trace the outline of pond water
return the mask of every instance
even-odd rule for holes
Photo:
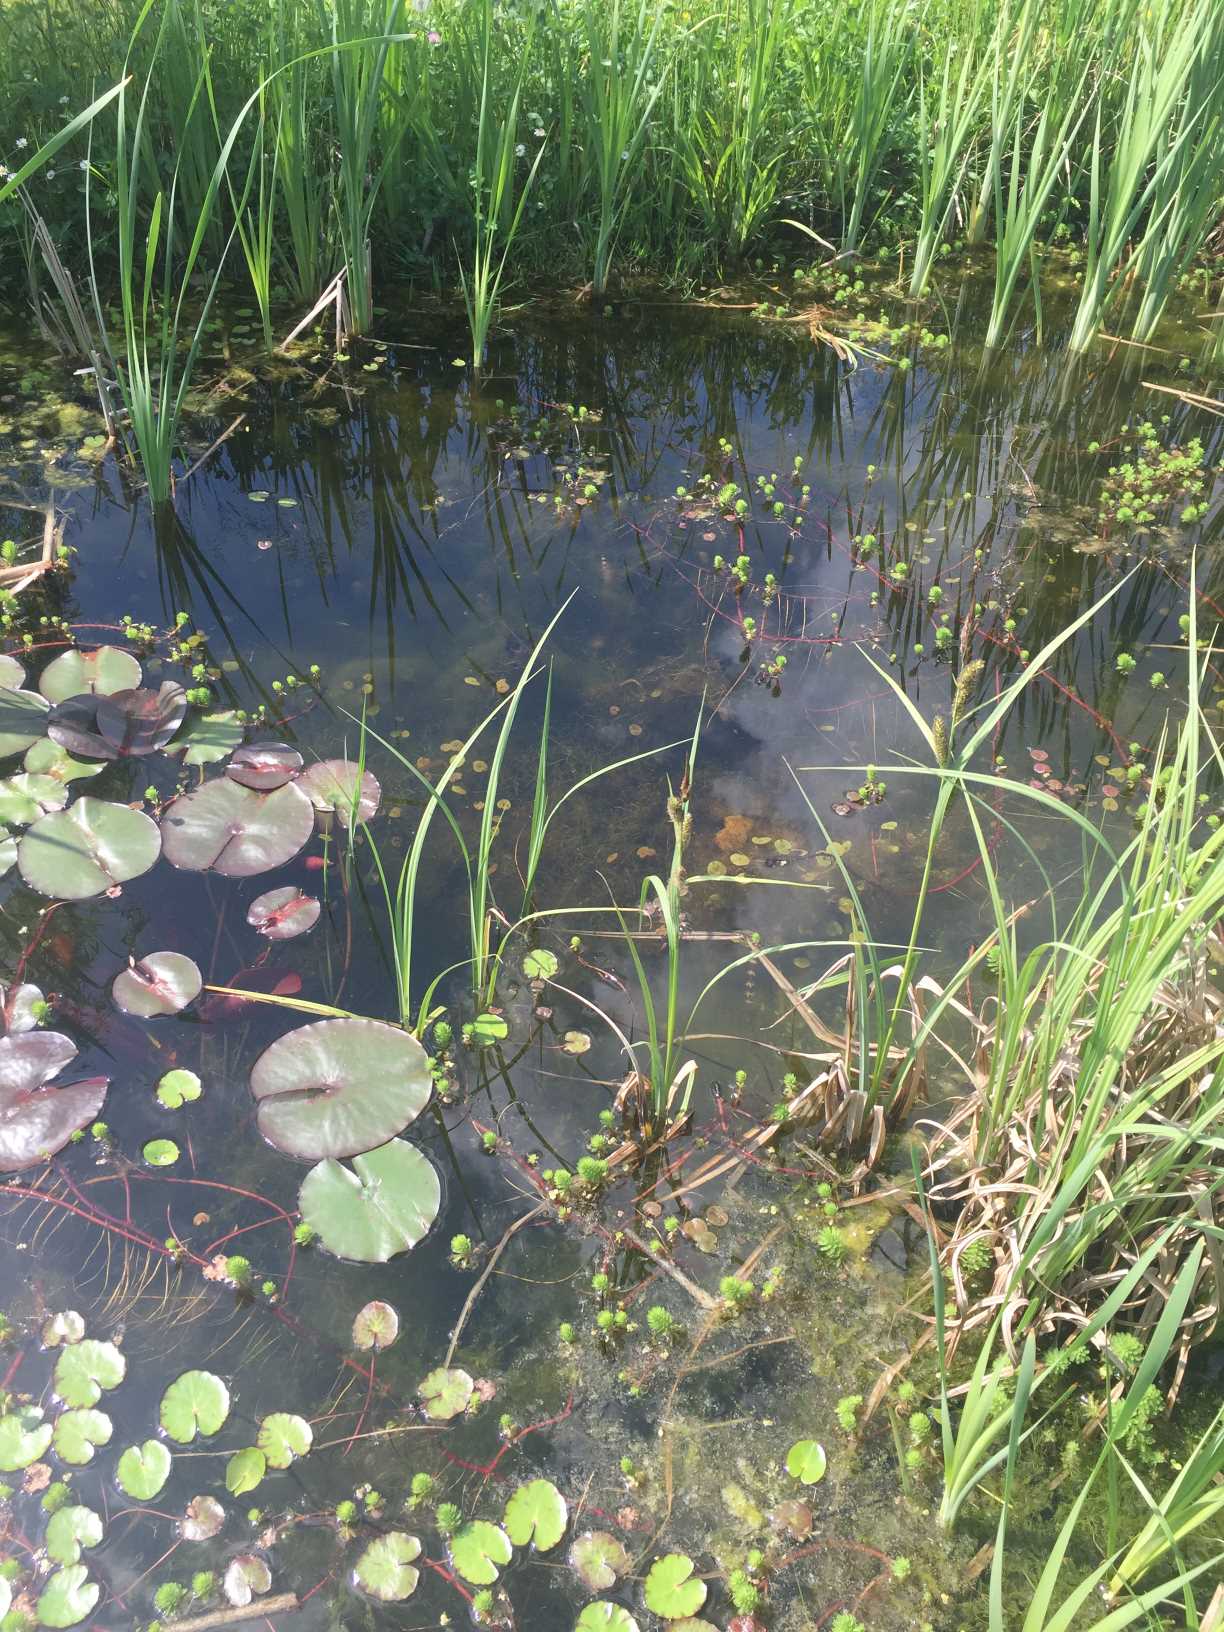
[[[280,1631],[463,1624],[479,1583],[455,1579],[429,1503],[404,1513],[410,1476],[428,1472],[465,1517],[497,1521],[520,1480],[551,1479],[570,1508],[564,1542],[505,1567],[493,1618],[566,1632],[593,1596],[623,1605],[649,1628],[640,1582],[656,1555],[686,1552],[709,1587],[703,1614],[724,1627],[734,1613],[725,1578],[759,1545],[771,1580],[770,1625],[802,1632],[851,1609],[871,1628],[984,1626],[980,1547],[994,1532],[990,1506],[947,1539],[931,1517],[937,1473],[906,1465],[882,1409],[856,1437],[838,1427],[838,1400],[870,1391],[921,1335],[926,1244],[889,1174],[909,1172],[903,1141],[891,1142],[870,1182],[795,1131],[759,1149],[751,1141],[814,1043],[781,987],[745,954],[758,934],[783,979],[801,987],[846,953],[852,885],[878,941],[905,943],[922,874],[933,785],[900,769],[931,760],[887,673],[928,721],[951,714],[957,673],[979,658],[971,702],[984,701],[1127,573],[1111,601],[1051,658],[994,735],[996,764],[1122,834],[1129,826],[1126,764],[1151,750],[1185,686],[1181,629],[1195,547],[1201,617],[1223,606],[1218,505],[1182,521],[1183,490],[1143,529],[1113,515],[1101,489],[1145,418],[1162,450],[1202,440],[1205,469],[1218,459],[1221,421],[1145,384],[1178,385],[1177,350],[1067,373],[1055,347],[982,359],[966,317],[949,345],[912,343],[906,368],[847,364],[795,326],[632,302],[601,317],[542,312],[502,330],[483,381],[454,364],[462,339],[445,318],[393,307],[345,364],[305,355],[269,374],[251,362],[252,326],[227,316],[204,369],[198,452],[242,418],[180,492],[175,516],[153,518],[105,448],[85,389],[13,335],[0,349],[0,534],[32,531],[23,503],[59,506],[70,566],[27,593],[33,613],[67,618],[83,645],[130,644],[150,685],[182,676],[165,640],[129,642],[122,621],[202,633],[215,709],[269,710],[253,737],[290,743],[309,761],[359,752],[382,786],[371,835],[396,876],[427,797],[411,766],[436,780],[484,716],[508,696],[550,623],[540,674],[524,688],[499,785],[493,898],[511,922],[518,916],[545,706],[551,799],[607,764],[630,761],[569,798],[550,827],[537,876],[538,934],[517,939],[494,1003],[506,1034],[468,1048],[466,878],[444,821],[435,822],[421,874],[412,1001],[438,973],[456,1035],[446,1093],[410,1129],[442,1180],[438,1219],[421,1245],[378,1266],[348,1263],[292,1238],[303,1165],[259,1137],[247,1077],[267,1044],[313,1017],[214,993],[154,1021],[120,1013],[109,986],[128,960],[166,949],[193,958],[207,981],[398,1020],[400,1004],[370,844],[317,834],[275,872],[236,879],[159,864],[117,892],[54,909],[10,872],[2,901],[3,969],[46,992],[85,1072],[108,1076],[107,1127],[0,1189],[0,1305],[16,1329],[1,1357],[6,1389],[51,1409],[45,1318],[79,1310],[91,1339],[121,1340],[127,1375],[101,1399],[114,1433],[70,1484],[106,1525],[85,1563],[105,1589],[86,1624],[109,1629],[148,1624],[157,1586],[253,1556],[268,1563]],[[417,1397],[507,1229],[540,1205],[540,1172],[577,1164],[628,1068],[617,1034],[645,1035],[637,975],[610,904],[633,909],[647,873],[668,874],[673,836],[667,809],[698,722],[681,981],[682,1014],[724,965],[745,958],[700,1007],[681,1057],[697,1061],[690,1126],[663,1155],[562,1219],[546,1205],[505,1242],[465,1319],[453,1361],[480,1384],[469,1412],[430,1424]],[[114,1483],[119,1451],[157,1436],[161,1393],[192,1368],[224,1380],[231,1410],[218,1434],[180,1446],[156,1499],[133,1500]],[[1017,805],[992,841],[1005,889],[1017,902],[1078,883],[1081,843],[1071,823]],[[923,934],[936,959],[960,959],[989,923],[972,832],[954,817],[940,843]],[[390,1531],[419,1535],[433,1564],[407,1600],[384,1604],[352,1579],[371,1542]],[[273,1411],[309,1421],[314,1449],[246,1489],[226,1489],[227,1469]],[[183,767],[161,754],[106,765],[89,795],[154,805],[172,798]],[[303,938],[267,941],[246,920],[255,896],[286,884],[321,899],[319,923]],[[469,843],[481,822],[496,727],[468,749],[447,801]],[[620,1538],[629,1574],[596,1594],[566,1564],[572,1538],[590,1529]],[[39,1474],[9,1473],[13,1556],[44,1532]],[[1057,1506],[1030,1488],[1017,1535],[1017,1569],[1043,1555]],[[354,1348],[353,1317],[373,1298],[398,1311],[400,1335],[385,1351]],[[784,1470],[788,1447],[810,1437],[826,1448],[828,1473],[807,1487]],[[218,1534],[182,1540],[178,1520],[200,1495],[225,1508]],[[752,1280],[758,1294],[734,1320],[710,1314],[724,1276]],[[170,1110],[154,1089],[171,1069],[197,1073],[201,1097]],[[667,964],[657,923],[636,944],[659,1003]],[[532,943],[558,959],[551,987],[533,990],[521,962]],[[34,621],[28,685],[64,643]],[[827,1203],[847,1247],[839,1263],[815,1250]],[[668,1342],[649,1341],[644,1312],[659,1303],[680,1326]],[[253,1290],[234,1290],[222,1260],[248,1257]],[[141,1153],[168,1138],[180,1155],[160,1168]],[[631,1328],[600,1332],[599,1310],[626,1312]]]

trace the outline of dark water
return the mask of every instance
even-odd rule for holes
[[[955,672],[935,632],[946,612],[952,653],[985,661],[972,700],[985,702],[1101,594],[1133,575],[1024,693],[992,743],[999,763],[1123,833],[1129,820],[1117,779],[1135,741],[1147,752],[1185,692],[1179,629],[1195,547],[1202,617],[1222,606],[1218,506],[1183,526],[1178,503],[1145,532],[1100,523],[1100,485],[1137,417],[1151,417],[1166,448],[1200,435],[1214,465],[1221,423],[1142,383],[1176,383],[1175,358],[1115,359],[1077,375],[1023,345],[985,364],[970,344],[916,352],[908,371],[848,366],[795,330],[630,306],[600,320],[539,316],[502,335],[486,380],[454,365],[462,337],[411,311],[386,315],[386,346],[355,346],[348,367],[310,364],[257,380],[210,357],[199,449],[246,415],[156,523],[113,462],[82,446],[97,418],[69,380],[14,344],[0,356],[0,531],[30,528],[5,497],[63,505],[72,566],[44,595],[88,643],[113,638],[123,616],[165,628],[182,612],[206,635],[218,703],[284,714],[265,729],[313,758],[356,751],[359,716],[432,776],[512,683],[552,618],[551,796],[609,762],[673,743],[567,801],[549,835],[538,893],[547,908],[627,906],[671,854],[665,797],[701,716],[689,871],[757,878],[691,887],[689,928],[809,945],[779,959],[798,985],[842,955],[850,926],[846,888],[798,783],[839,848],[879,939],[906,939],[924,857],[932,783],[899,770],[930,755],[879,669],[891,674],[928,721],[950,712]],[[87,1625],[146,1625],[154,1586],[256,1549],[304,1606],[269,1618],[283,1630],[460,1624],[466,1603],[436,1571],[406,1603],[380,1609],[348,1585],[362,1543],[336,1535],[333,1507],[365,1486],[382,1492],[370,1528],[418,1531],[435,1561],[446,1557],[436,1532],[402,1505],[412,1473],[430,1471],[466,1513],[495,1520],[516,1480],[541,1472],[558,1482],[583,1528],[618,1528],[633,1555],[689,1548],[710,1578],[744,1561],[744,1503],[767,1510],[794,1489],[779,1464],[798,1436],[826,1444],[831,1472],[811,1493],[821,1547],[778,1574],[773,1625],[800,1629],[856,1602],[871,1627],[982,1625],[983,1608],[963,1568],[990,1527],[940,1540],[928,1515],[934,1476],[906,1502],[888,1432],[848,1445],[833,1408],[900,1358],[921,1327],[904,1306],[913,1226],[888,1198],[845,1209],[852,1254],[842,1270],[813,1273],[816,1202],[811,1154],[783,1146],[778,1172],[742,1161],[688,1204],[719,1207],[713,1253],[683,1242],[675,1261],[707,1291],[765,1244],[752,1278],[780,1269],[782,1293],[704,1343],[689,1363],[744,1351],[678,1378],[678,1359],[649,1359],[640,1332],[605,1348],[593,1334],[595,1270],[626,1289],[633,1319],[659,1300],[697,1337],[703,1312],[615,1232],[662,1227],[614,1191],[600,1226],[535,1224],[514,1237],[467,1324],[457,1360],[498,1392],[472,1419],[424,1432],[412,1409],[418,1381],[441,1360],[475,1275],[447,1261],[457,1231],[489,1247],[535,1199],[524,1157],[573,1166],[626,1067],[613,1035],[581,997],[640,1039],[631,961],[602,916],[560,918],[542,937],[563,961],[547,1019],[514,973],[502,993],[511,1035],[496,1051],[460,1052],[455,1100],[412,1128],[443,1175],[444,1206],[427,1242],[381,1269],[289,1247],[300,1167],[258,1139],[245,1079],[261,1047],[299,1021],[274,1007],[204,1005],[150,1024],[116,1014],[107,987],[127,957],[164,947],[188,953],[218,985],[259,963],[310,1000],[394,1018],[395,993],[374,868],[361,850],[347,891],[315,842],[275,875],[240,883],[158,867],[111,899],[57,909],[23,971],[46,991],[89,1067],[110,1075],[110,1149],[86,1140],[44,1173],[25,1172],[3,1220],[2,1307],[30,1332],[43,1312],[80,1309],[92,1336],[123,1335],[128,1377],[105,1401],[115,1436],[72,1485],[109,1523],[90,1570],[108,1591]],[[761,973],[738,972],[720,985],[695,1022],[697,1165],[771,1107],[807,1036]],[[167,1488],[141,1513],[111,1483],[116,1451],[155,1432],[157,1396],[180,1370],[198,1365],[228,1380],[234,1411],[219,1437],[179,1453]],[[954,819],[940,848],[924,937],[939,956],[962,956],[989,918],[968,826]],[[514,917],[545,697],[540,680],[526,690],[504,779],[494,891]],[[423,878],[414,993],[468,951],[461,873],[438,822]],[[311,1419],[317,1449],[249,1494],[226,1494],[224,1465],[271,1409]],[[588,1597],[563,1565],[566,1543],[503,1576],[520,1628],[567,1629]],[[1037,893],[1039,868],[1073,885],[1081,849],[1069,824],[1016,807],[1031,854],[1002,843],[996,859],[1009,894]],[[253,895],[282,882],[325,896],[319,929],[268,951],[244,922]],[[375,743],[367,759],[384,786],[376,839],[397,867],[421,809],[420,784]],[[143,1232],[203,1256],[242,1250],[277,1299],[249,1301],[129,1239]],[[399,1309],[402,1335],[373,1365],[350,1346],[353,1314],[375,1296]],[[8,877],[1,921],[4,967],[13,972],[44,904]],[[195,1494],[219,1495],[228,1513],[216,1540],[176,1543],[175,1519]],[[697,939],[685,945],[684,1008],[742,944]],[[20,1336],[6,1352],[7,1387],[42,1398],[52,1359]],[[474,747],[451,805],[464,831],[474,832],[488,754]],[[199,1072],[204,1097],[172,1113],[151,1092],[171,1064]],[[750,501],[742,532],[699,486],[704,474]],[[107,768],[88,792],[137,799],[149,777]],[[712,558],[751,555],[753,586],[738,600]],[[883,801],[846,805],[868,766],[889,767]],[[142,1144],[163,1135],[183,1148],[170,1172],[140,1162]],[[9,1534],[39,1533],[38,1495],[16,1495]],[[500,1456],[503,1411],[519,1429],[557,1417]],[[914,1561],[905,1581],[886,1580],[873,1550]],[[655,1625],[631,1582],[607,1593]],[[729,1600],[712,1578],[707,1615],[725,1625]],[[483,1154],[472,1120],[503,1135],[498,1156]],[[230,363],[249,347],[240,317],[226,335]],[[581,1057],[559,1046],[568,1028],[595,1038]],[[749,1073],[741,1105],[724,1098],[738,1068]],[[160,760],[152,779],[166,797],[177,773]],[[79,1216],[103,1206],[115,1227],[101,1232]]]

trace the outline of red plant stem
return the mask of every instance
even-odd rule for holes
[[[450,1569],[438,1562],[426,1557],[421,1557],[420,1562],[444,1578],[466,1601],[469,1605],[473,1603],[473,1596],[460,1582]]]
[[[440,1447],[441,1453],[451,1464],[482,1475],[486,1481],[494,1475],[503,1457],[524,1438],[564,1421],[572,1415],[574,1400],[571,1392],[562,1411],[556,1415],[520,1429],[507,1438],[491,1462],[487,1464],[474,1463],[458,1457]]]
[[[0,1393],[8,1389],[24,1358],[24,1350],[19,1350],[12,1358],[0,1382]]]

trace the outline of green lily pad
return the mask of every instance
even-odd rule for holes
[[[103,763],[77,759],[58,743],[49,738],[42,738],[30,746],[24,757],[23,766],[27,773],[47,776],[62,784],[66,784],[74,780],[91,778],[100,774],[104,768]]]
[[[16,837],[6,832],[0,832],[0,877],[4,876],[15,864],[17,859],[18,846]]]
[[[461,1525],[451,1539],[450,1548],[452,1561],[457,1573],[470,1583],[476,1585],[489,1585],[497,1580],[499,1567],[508,1564],[512,1558],[513,1550],[510,1540],[502,1528],[487,1521],[475,1520]]]
[[[533,1542],[536,1553],[549,1552],[563,1537],[568,1520],[568,1508],[562,1493],[549,1480],[537,1479],[521,1484],[507,1502],[503,1517],[504,1528],[515,1546],[524,1547]]]
[[[164,854],[173,866],[187,870],[212,870],[226,877],[250,877],[290,861],[301,849],[314,831],[314,811],[308,798],[292,781],[264,794],[223,775],[172,801],[162,814],[161,827]]]
[[[25,668],[17,658],[9,654],[0,654],[0,687],[7,689],[22,688],[26,675]]]
[[[823,1448],[816,1440],[804,1439],[793,1444],[787,1454],[785,1467],[791,1475],[805,1485],[812,1485],[823,1479],[827,1466],[827,1457]]]
[[[189,1370],[174,1380],[164,1392],[161,1402],[159,1416],[162,1427],[173,1440],[183,1444],[189,1443],[199,1434],[210,1436],[219,1431],[229,1415],[230,1399],[228,1388],[221,1378],[205,1370]]]
[[[50,707],[45,698],[37,693],[21,689],[0,686],[0,758],[26,750],[44,734]]]
[[[575,1632],[639,1632],[638,1623],[629,1611],[619,1604],[600,1600],[587,1605],[582,1612],[576,1624]]]
[[[401,1327],[398,1314],[391,1304],[378,1300],[372,1300],[365,1305],[354,1318],[352,1336],[354,1347],[360,1350],[381,1350],[390,1347],[397,1339]]]
[[[76,1310],[63,1310],[49,1316],[44,1322],[40,1332],[40,1338],[45,1348],[55,1348],[65,1344],[74,1344],[80,1342],[86,1331],[84,1318]]]
[[[548,949],[537,948],[530,951],[524,958],[522,967],[524,975],[529,979],[551,979],[557,972],[559,966],[557,956]]]
[[[58,1397],[71,1407],[91,1407],[97,1403],[103,1391],[117,1387],[124,1377],[127,1363],[121,1351],[114,1343],[92,1339],[85,1339],[72,1344],[61,1352],[54,1369],[53,1386]]]
[[[146,1142],[142,1148],[142,1156],[150,1166],[163,1167],[173,1165],[178,1161],[181,1154],[179,1146],[172,1140],[165,1138],[158,1138]]]
[[[164,1486],[171,1470],[172,1455],[163,1442],[157,1439],[149,1439],[141,1444],[128,1447],[119,1458],[116,1470],[116,1480],[121,1490],[135,1500],[146,1501],[153,1499]]]
[[[275,1041],[257,1060],[250,1075],[250,1088],[258,1104],[257,1123],[262,1136],[278,1149],[304,1160],[357,1155],[386,1144],[424,1109],[433,1087],[424,1049],[417,1040],[398,1028],[372,1019],[330,1019],[302,1026]]]
[[[49,776],[24,771],[0,780],[0,823],[10,827],[29,826],[42,816],[52,811],[62,809],[69,796],[65,784]]]
[[[413,1566],[422,1551],[418,1537],[399,1531],[391,1531],[373,1541],[357,1561],[354,1572],[355,1581],[369,1595],[383,1602],[397,1602],[407,1598],[416,1590],[420,1572]]]
[[[436,1421],[450,1420],[468,1409],[474,1390],[474,1381],[468,1373],[460,1368],[437,1368],[429,1373],[419,1386],[418,1393],[427,1416]]]
[[[36,1612],[39,1625],[50,1628],[67,1628],[77,1625],[89,1615],[98,1603],[101,1589],[98,1584],[89,1580],[86,1565],[74,1564],[57,1570],[49,1579],[37,1601]]]
[[[209,1495],[196,1495],[188,1504],[183,1517],[179,1522],[179,1532],[182,1539],[188,1541],[207,1541],[220,1533],[225,1521],[225,1511],[223,1505],[215,1498]]]
[[[194,716],[166,751],[173,754],[183,753],[184,765],[201,766],[219,762],[227,757],[242,741],[244,726],[237,718],[236,710],[229,710]]]
[[[176,1068],[164,1074],[156,1086],[156,1097],[163,1106],[170,1109],[179,1109],[186,1103],[194,1102],[201,1097],[202,1085],[199,1076],[193,1071],[182,1068]]]
[[[27,830],[18,847],[18,867],[27,884],[42,894],[65,900],[80,900],[95,896],[149,871],[160,854],[161,838],[157,824],[144,812],[84,795],[66,810],[49,813]]]
[[[72,650],[63,653],[51,661],[43,671],[39,681],[39,689],[47,700],[55,704],[83,694],[108,695],[140,686],[142,677],[141,665],[129,651],[107,645],[90,651]]]
[[[257,1445],[265,1455],[269,1466],[276,1469],[286,1469],[296,1457],[305,1456],[312,1448],[313,1434],[310,1424],[301,1416],[291,1413],[272,1413],[262,1420],[257,1435]]]
[[[231,1495],[238,1496],[256,1487],[263,1479],[267,1470],[267,1459],[264,1451],[256,1447],[248,1447],[234,1453],[227,1462],[225,1478],[226,1487]]]
[[[45,1536],[46,1552],[53,1562],[63,1565],[74,1565],[80,1560],[82,1548],[95,1548],[104,1537],[103,1519],[92,1509],[78,1503],[58,1509],[51,1517],[47,1525]]]
[[[96,1447],[108,1444],[113,1434],[113,1423],[106,1413],[93,1409],[73,1409],[62,1412],[56,1420],[53,1435],[53,1447],[62,1460],[72,1465],[83,1466],[92,1461]]]
[[[266,1593],[271,1587],[271,1573],[265,1560],[253,1553],[236,1556],[227,1566],[223,1580],[223,1591],[228,1602],[237,1607],[244,1607],[250,1604],[254,1596]]]
[[[478,1014],[471,1024],[471,1035],[477,1046],[482,1048],[491,1046],[507,1037],[509,1029],[507,1021],[503,1016],[489,1012]]]
[[[159,951],[134,961],[117,975],[111,987],[113,1001],[122,1012],[146,1019],[178,1013],[200,994],[203,983],[199,968],[190,957],[171,951]]]
[[[361,772],[355,763],[342,759],[329,759],[310,766],[298,779],[298,786],[309,796],[316,811],[335,812],[346,827],[350,824],[355,803],[357,822],[370,822],[377,810],[381,795],[379,781],[368,771]]]
[[[43,1421],[43,1413],[34,1406],[20,1406],[0,1417],[0,1472],[9,1473],[23,1469],[39,1459],[50,1445],[53,1431],[52,1425]]]
[[[575,1056],[583,1055],[592,1048],[592,1039],[589,1033],[578,1029],[570,1029],[565,1032],[562,1041],[562,1047],[565,1052]]]
[[[687,1555],[672,1553],[656,1559],[647,1575],[644,1592],[647,1607],[665,1619],[674,1620],[695,1616],[705,1602],[707,1591],[705,1583],[694,1575],[694,1563]]]
[[[441,1186],[436,1172],[426,1157],[407,1141],[395,1140],[353,1160],[351,1169],[330,1158],[318,1163],[305,1177],[299,1192],[299,1207],[303,1220],[316,1232],[325,1247],[338,1256],[359,1262],[380,1263],[416,1245],[425,1236],[437,1216],[441,1201]]]
[[[577,1537],[571,1545],[568,1556],[570,1564],[584,1584],[592,1591],[605,1591],[612,1587],[618,1579],[629,1571],[631,1563],[627,1550],[614,1534],[604,1531],[586,1531]]]

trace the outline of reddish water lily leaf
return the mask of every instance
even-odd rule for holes
[[[298,780],[298,784],[309,796],[317,812],[335,812],[346,827],[350,823],[355,802],[357,822],[369,822],[377,810],[381,795],[380,783],[369,771],[361,772],[360,767],[352,761],[338,758],[319,762],[309,767]]]
[[[179,1012],[198,996],[202,988],[202,977],[195,962],[185,955],[169,951],[160,951],[133,962],[128,969],[121,971],[112,984],[112,998],[122,1011],[142,1018],[150,1018]]]
[[[272,940],[286,940],[308,932],[319,919],[321,907],[317,898],[307,895],[297,887],[290,885],[266,892],[253,901],[247,913],[247,922],[261,934]]]
[[[219,1501],[208,1495],[198,1495],[191,1500],[179,1525],[180,1535],[184,1541],[201,1541],[210,1539],[219,1533],[225,1521],[225,1509]]]
[[[303,762],[301,754],[289,745],[277,741],[242,746],[232,754],[225,774],[242,785],[261,792],[271,791],[284,785],[301,769]]]
[[[97,729],[119,758],[146,756],[167,746],[182,724],[187,708],[185,688],[168,680],[156,692],[147,688],[133,688],[98,699],[96,714]]]
[[[263,794],[224,775],[211,780],[198,789],[171,802],[161,819],[163,852],[172,865],[187,870],[211,870],[230,877],[252,876],[288,862],[305,845],[313,830],[313,809],[307,796],[292,782]]]
[[[46,728],[47,736],[71,755],[86,759],[112,760],[118,757],[116,749],[100,734],[97,722],[97,712],[100,698],[94,695],[85,694],[65,699],[52,707],[47,717]]]
[[[0,1038],[0,1171],[16,1171],[60,1150],[76,1132],[97,1118],[105,1099],[109,1079],[98,1077],[55,1087],[50,1081],[76,1056],[77,1049],[70,1039],[56,1032],[30,1031]]]

